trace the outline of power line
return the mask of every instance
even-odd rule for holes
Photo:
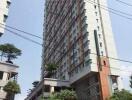
[[[113,8],[109,8],[103,5],[100,5],[99,3],[96,3],[96,4],[98,4],[98,6],[100,6],[100,8],[112,13],[111,13],[130,20],[132,21],[132,18],[126,16],[124,16],[126,13],[122,12],[121,11],[115,10]],[[95,2],[93,2],[91,1],[91,2],[87,1],[88,3],[95,4]],[[108,9],[111,9],[111,10],[108,10]],[[130,15],[130,14],[127,14],[127,15]],[[112,12],[111,10],[113,10]],[[118,12],[117,14],[116,12]],[[49,41],[48,39],[47,41]],[[103,7],[102,6],[103,6]],[[104,7],[105,7],[105,8]],[[107,9],[106,8],[107,8]],[[50,12],[51,13],[51,12]],[[120,14],[119,13],[120,13]],[[122,13],[122,14],[121,13]],[[122,15],[123,14],[123,15]]]
[[[29,35],[40,39],[44,39],[43,38],[37,35],[35,35],[31,33],[21,30],[17,28],[15,28],[11,26],[2,24],[1,22],[0,25],[2,25],[14,30],[21,32],[27,35]]]
[[[98,4],[97,2],[96,4],[100,5],[98,6],[103,6],[101,7],[102,9],[107,10],[103,8],[102,7],[104,7],[111,10],[116,11],[114,12],[110,11],[112,13],[125,18],[132,20],[132,18],[127,17],[116,13],[115,12],[117,12],[128,16],[132,16],[132,15],[118,10],[112,9],[114,8],[107,7],[103,5]],[[1,22],[0,24],[12,29],[16,30],[23,33],[31,36],[36,37],[40,39],[44,39],[43,38],[37,35],[35,35],[31,33],[21,30],[17,28],[15,28],[11,26],[2,24]],[[90,2],[94,3],[96,2],[94,2],[89,0],[90,1],[89,4]],[[49,13],[56,14],[52,12],[51,12]],[[116,1],[120,1],[120,2],[122,1],[118,0]],[[87,2],[88,2],[88,1],[87,0]]]
[[[3,28],[8,31],[14,34],[15,35],[16,35],[24,39],[34,43],[42,46],[42,44],[31,39],[19,34],[19,33],[12,31],[6,28],[0,26],[2,28]],[[116,60],[124,62],[132,63],[132,61],[125,60],[116,58],[109,57],[105,56],[105,57]],[[36,35],[30,34],[32,33],[25,32],[25,31],[14,28],[10,26],[6,25],[8,27],[14,29],[18,31],[19,30],[19,31],[27,33],[29,35],[35,36],[36,38]],[[98,54],[92,53],[90,54],[94,54],[96,55]],[[99,4],[98,4],[99,6],[101,5]],[[3,23],[2,25],[4,25]],[[90,2],[89,1],[89,3],[90,3]],[[93,3],[92,2],[92,4],[93,4]],[[1,23],[0,22],[0,24],[1,24]],[[38,37],[39,36],[37,36],[37,37]],[[41,37],[40,36],[40,38],[41,38]],[[61,53],[62,53],[62,52],[61,51]]]
[[[115,14],[121,17],[129,19],[129,20],[132,20],[132,18],[127,17],[123,15],[129,15],[130,16],[131,15],[123,12],[119,11],[109,7],[109,8],[103,5],[100,5],[99,3],[96,3],[96,4],[98,4],[98,6],[100,6],[100,8],[101,8],[107,11],[110,11],[111,13]],[[127,61],[128,60],[118,59],[119,58],[107,57],[106,55],[105,57],[109,58],[109,59],[118,60],[118,61],[122,61],[122,62],[128,62],[128,63],[132,63],[132,61]],[[91,2],[89,2],[91,0],[87,1],[88,3],[95,4],[95,2],[93,2],[91,1]],[[113,10],[112,12],[111,10]],[[118,12],[117,14],[116,12]],[[122,16],[121,14],[123,14]],[[106,8],[108,8],[106,9]],[[103,6],[103,7],[102,6]],[[105,7],[105,8],[104,8]],[[119,14],[120,13],[120,14]],[[48,41],[48,40],[47,40]],[[58,51],[58,50],[57,50]],[[97,54],[96,55],[97,55]]]
[[[98,6],[100,6],[100,8],[105,10],[115,15],[117,15],[124,18],[128,19],[132,21],[132,17],[128,17],[128,16],[132,16],[132,14],[126,13],[119,10],[114,9],[106,6],[104,5],[100,5],[101,4],[88,0],[90,1],[85,1],[92,4],[96,4],[94,3],[98,4]],[[48,12],[54,14],[56,13],[50,12]],[[58,15],[57,12],[56,14]],[[101,6],[102,6],[103,7],[101,7]],[[104,9],[104,7],[105,7],[105,8]]]
[[[107,56],[103,56],[104,57],[115,60],[123,62],[130,63],[132,64],[132,61],[131,61],[120,59]],[[89,53],[92,54],[97,55],[96,53]],[[100,56],[101,56],[103,55],[99,55]]]
[[[18,33],[8,29],[1,26],[0,27],[1,28],[2,28],[11,33],[22,38],[31,42],[42,46],[42,44],[33,40],[33,39],[28,38]]]
[[[132,17],[128,17],[125,15],[131,15],[129,14],[126,13],[126,14],[123,12],[116,10],[114,10],[112,7],[111,9],[103,5],[99,5],[101,4],[88,0],[90,1],[87,1],[88,3],[93,4],[97,4],[100,8],[109,12],[118,16],[122,17],[126,19],[128,19],[132,21]],[[111,10],[113,9],[113,11]]]
[[[120,0],[116,0],[116,1],[125,5],[130,6],[132,7],[132,4],[130,4],[126,2]]]
[[[100,55],[98,55],[95,53],[90,52],[89,54],[91,54],[99,56],[105,57],[109,59],[111,59],[122,62],[131,63],[132,65],[132,61],[121,59],[108,56]],[[57,51],[57,52],[62,54],[65,55],[65,52],[63,52],[59,50],[54,50]],[[49,46],[48,46],[47,48],[53,48]],[[78,50],[80,49],[75,49],[74,47],[74,50]],[[71,50],[67,50],[66,53],[69,51]]]
[[[110,67],[109,65],[109,68],[113,69],[124,72],[132,73],[132,69],[131,71],[125,69],[121,69],[116,67]],[[99,65],[98,63],[93,62],[91,63]],[[101,65],[101,66],[105,66],[103,65]]]
[[[116,12],[119,13],[129,16],[132,16],[132,14],[127,13],[119,10],[113,9],[115,8],[108,7],[104,5],[100,4],[96,2],[94,2],[90,0],[89,0],[90,2],[98,4],[100,6],[104,7],[108,9]]]

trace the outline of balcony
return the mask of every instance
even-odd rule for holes
[[[47,99],[51,93],[56,92],[60,90],[61,90],[62,87],[70,87],[69,81],[65,80],[61,80],[49,78],[44,78],[44,80],[43,80],[38,84],[36,88],[32,89],[31,93],[29,93],[29,94],[25,100],[38,100],[38,99],[43,93],[44,90],[44,95]]]
[[[17,73],[18,66],[13,64],[4,62],[0,62],[0,71],[7,72],[11,72],[15,74],[16,73]]]

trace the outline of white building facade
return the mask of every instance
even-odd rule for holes
[[[111,95],[114,91],[122,89],[122,83],[120,77],[120,70],[119,72],[120,66],[117,59],[116,61],[117,56],[115,44],[110,21],[109,12],[101,8],[103,7],[107,7],[107,0],[46,0],[45,5],[44,28],[44,32],[43,36],[44,38],[43,43],[42,66],[41,70],[42,74],[41,77],[41,81],[36,87],[32,89],[25,100],[39,100],[43,96],[48,100],[48,98],[51,93],[60,91],[64,87],[68,88],[69,86],[73,88],[76,92],[79,100],[107,100]],[[57,70],[50,72],[46,71],[46,64],[55,64],[58,66]]]
[[[4,33],[4,29],[6,21],[8,17],[8,13],[9,7],[11,3],[10,0],[0,0],[0,35],[1,37]]]
[[[52,74],[45,72],[45,67],[42,67],[42,78],[53,78],[63,80],[69,80],[71,85],[76,91],[78,95],[78,100],[106,100],[113,92],[122,88],[121,82],[119,77],[120,75],[119,68],[120,68],[119,64],[117,60],[112,58],[117,58],[116,48],[115,46],[114,37],[112,31],[109,13],[107,10],[102,9],[102,5],[103,6],[107,7],[107,0],[46,0],[45,7],[45,14],[44,33],[43,62],[43,66],[49,63],[54,63],[59,66],[57,70]]]

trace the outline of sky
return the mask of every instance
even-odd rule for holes
[[[128,14],[130,15],[127,17],[131,18],[131,20],[129,20],[125,18],[120,17],[111,13],[110,14],[112,25],[113,32],[115,37],[115,41],[117,49],[118,57],[120,59],[129,60],[127,61],[132,61],[132,54],[131,56],[132,50],[132,44],[131,46],[132,40],[132,30],[131,32],[132,27],[131,27],[132,25],[132,6],[127,6],[121,3],[117,2],[117,0],[107,0],[109,5],[109,7],[113,8],[114,9],[119,10]],[[123,70],[122,73],[122,79],[124,88],[130,90],[129,83],[130,85],[129,81],[129,77],[132,73],[132,64],[130,63],[128,63],[120,62],[121,68]],[[132,5],[132,0],[122,0],[122,1],[127,3],[131,5]]]
[[[9,32],[5,31],[5,33],[0,39],[0,44],[3,43],[11,43],[15,45],[18,48],[22,50],[22,56],[15,60],[15,63],[20,66],[18,70],[19,71],[18,82],[20,84],[21,88],[21,94],[16,96],[16,100],[24,100],[27,94],[28,90],[28,89],[32,88],[32,82],[40,79],[40,74],[42,47],[38,45],[23,39]],[[12,0],[12,2],[9,13],[9,17],[7,21],[7,25],[23,30],[42,37],[43,29],[43,22],[44,0]],[[118,58],[132,61],[132,38],[131,40],[132,34],[131,28],[132,26],[132,20],[129,20],[118,16],[110,13],[113,31],[115,37],[115,41],[117,48]],[[123,12],[131,14],[129,17],[132,18],[132,7],[129,7],[125,5],[119,3],[115,0],[107,0],[109,4],[109,8],[110,7],[114,9],[123,11]],[[125,84],[125,88],[129,89],[128,75],[129,77],[130,73],[123,72],[123,80]],[[130,71],[131,69],[132,71],[132,64],[120,62],[122,69]],[[38,43],[42,43],[42,40],[36,38],[30,37],[24,34],[19,32],[21,34],[34,40],[40,42]],[[132,4],[132,0],[124,0],[130,4]]]
[[[16,96],[16,99],[14,100],[24,100],[28,91],[27,90],[31,88],[32,88],[32,82],[40,79],[40,75],[41,59],[41,54],[42,48],[41,46],[28,41],[21,38],[9,32],[5,31],[5,33],[0,39],[0,44],[3,43],[11,43],[15,45],[18,48],[22,50],[22,56],[21,56],[16,60],[15,61],[16,64],[19,65],[19,70],[18,68],[19,73],[18,78],[18,83],[20,84],[21,88],[21,94]],[[43,16],[44,4],[44,0],[12,0],[12,3],[9,12],[9,16],[7,21],[7,25],[23,30],[42,37],[43,29]],[[25,36],[30,38],[40,43],[42,43],[42,40],[25,35]],[[23,35],[25,34],[18,32],[18,33]]]

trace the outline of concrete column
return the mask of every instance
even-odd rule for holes
[[[51,86],[50,89],[50,93],[53,93],[54,91],[54,86]]]
[[[7,80],[7,76],[8,76],[6,72],[4,72],[3,75],[3,80],[6,81]]]

